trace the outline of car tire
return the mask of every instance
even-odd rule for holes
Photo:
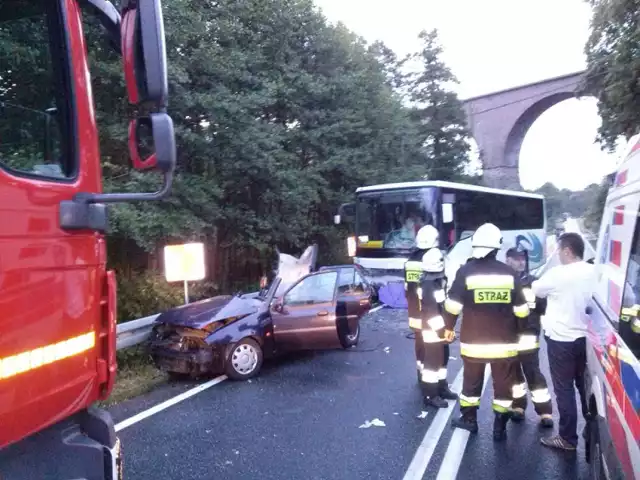
[[[360,335],[360,325],[358,321],[358,325],[356,331],[352,335],[347,331],[342,332],[339,339],[342,346],[345,349],[353,347],[357,345],[359,341]]]
[[[250,338],[245,338],[229,347],[225,365],[225,372],[228,377],[235,380],[247,380],[257,375],[261,368],[263,361],[263,351],[259,344],[254,340]]]

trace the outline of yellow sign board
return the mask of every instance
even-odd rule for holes
[[[193,281],[205,279],[205,269],[204,246],[202,243],[190,243],[181,245],[169,245],[164,247],[164,257],[165,277],[168,282],[183,281]]]

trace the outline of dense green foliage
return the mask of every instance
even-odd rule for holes
[[[593,95],[598,99],[598,107],[602,122],[599,132],[599,140],[606,148],[613,150],[620,135],[628,138],[639,131],[640,119],[640,0],[588,0],[592,8],[591,34],[585,47],[587,58],[587,72],[586,93]]]
[[[170,242],[204,241],[208,249],[208,292],[241,288],[252,282],[273,265],[273,247],[296,254],[312,241],[320,245],[320,262],[344,262],[346,232],[331,225],[338,205],[349,199],[357,185],[425,178],[460,179],[467,158],[466,129],[460,102],[449,86],[456,79],[442,62],[436,32],[422,32],[423,48],[409,59],[400,60],[381,43],[369,45],[341,25],[330,25],[310,0],[230,0],[219,3],[177,0],[164,3],[170,87],[170,112],[175,121],[178,149],[178,166],[172,198],[164,202],[115,206],[112,210],[112,231],[109,239],[110,259],[120,277],[120,317],[131,318],[181,300],[181,287],[164,287],[162,278],[142,271],[159,271],[161,247]],[[106,190],[152,190],[156,180],[129,171],[125,139],[128,110],[124,97],[119,59],[109,51],[96,25],[87,19],[95,100],[98,113]],[[413,66],[409,75],[405,66],[408,61]]]

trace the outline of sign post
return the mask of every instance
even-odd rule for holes
[[[189,304],[188,281],[195,281],[205,279],[205,269],[204,246],[202,243],[190,243],[181,245],[168,245],[164,247],[164,257],[165,277],[168,282],[172,282],[183,281],[184,289],[185,304]]]

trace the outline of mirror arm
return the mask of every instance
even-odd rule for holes
[[[108,0],[82,0],[82,2],[93,14],[97,16],[105,30],[107,31],[111,45],[117,53],[121,54],[121,35],[120,31],[121,25],[121,18],[120,14],[114,5]]]
[[[81,192],[75,195],[73,199],[75,202],[87,204],[106,203],[138,202],[141,201],[154,201],[162,199],[168,196],[171,190],[173,179],[173,171],[164,173],[164,182],[162,188],[158,191],[154,193],[104,193],[100,194]]]

